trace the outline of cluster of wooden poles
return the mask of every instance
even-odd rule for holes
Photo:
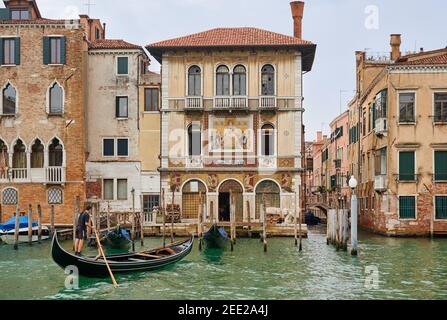
[[[237,234],[236,211],[236,204],[232,190],[230,190],[230,241],[231,251],[233,251],[236,243]],[[294,232],[295,246],[299,247],[299,251],[302,251],[302,223],[301,207],[297,206],[299,210],[294,210]],[[262,218],[262,231],[260,239],[263,244],[264,252],[267,252],[268,245],[267,238],[268,240],[267,229],[268,221],[266,218],[266,202],[265,195],[263,195],[263,201],[260,207],[260,215]],[[204,221],[204,206],[202,198],[202,194],[200,191],[199,196],[198,225],[199,250],[202,250],[203,236],[204,231],[203,227]],[[247,227],[248,238],[252,238],[252,228],[255,224],[251,222],[250,202],[247,202],[247,223],[243,223],[243,227]],[[213,224],[217,223],[218,219],[212,212],[211,220]]]
[[[327,220],[327,244],[335,246],[337,250],[342,250],[347,251],[348,247],[348,240],[349,218],[349,211],[346,209],[337,207],[336,209],[332,209],[328,211]]]
[[[20,223],[20,219],[21,213],[19,205],[17,205],[15,213],[15,219],[14,240],[13,249],[18,251]],[[28,207],[28,244],[32,246],[33,238],[33,228],[32,224],[33,220],[33,208],[31,204]],[[38,235],[38,241],[40,244],[42,237],[42,209],[40,203],[37,206],[37,213]],[[50,238],[54,234],[55,228],[54,221],[55,211],[54,204],[50,208]],[[1,207],[0,205],[0,224],[3,220],[3,217]]]

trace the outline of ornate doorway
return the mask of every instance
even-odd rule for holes
[[[234,180],[227,180],[220,186],[219,191],[219,206],[218,204],[219,212],[219,221],[230,221],[230,206],[231,202],[230,197],[231,193],[235,202],[236,214],[235,212],[237,222],[243,222],[243,189],[241,185],[238,181]]]

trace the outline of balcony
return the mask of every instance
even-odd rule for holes
[[[277,108],[277,97],[275,96],[261,96],[259,99],[259,109],[262,110],[276,110]]]
[[[216,96],[218,97],[214,97],[214,108],[212,109],[219,110],[247,110],[248,108],[248,98],[245,96]]]
[[[387,133],[387,119],[385,118],[378,118],[375,123],[376,127],[375,128],[376,135],[383,135]]]
[[[379,192],[383,192],[387,190],[388,188],[388,179],[386,175],[379,175],[375,177],[374,185],[375,191]]]
[[[0,171],[0,182],[25,183],[33,183],[56,184],[64,184],[66,181],[66,171],[64,167],[48,167],[44,168],[11,168],[7,171]]]
[[[61,184],[65,183],[65,168],[63,167],[48,167],[45,169],[46,173],[46,183],[53,184]]]
[[[185,100],[185,110],[194,111],[202,111],[203,109],[203,97],[199,96],[192,96],[190,97],[186,97]]]

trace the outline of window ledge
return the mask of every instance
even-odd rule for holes
[[[398,125],[414,125],[418,124],[414,121],[410,122],[398,122]]]
[[[158,114],[161,112],[157,111],[144,111],[143,114]]]
[[[64,66],[64,64],[50,64],[52,63],[46,65],[53,67]]]
[[[399,216],[399,221],[412,222],[417,221],[417,218],[400,218]]]
[[[64,115],[64,113],[47,113],[47,116],[50,117],[63,117]]]
[[[0,117],[3,117],[12,118],[17,116],[17,114],[0,114]]]
[[[436,125],[447,125],[447,121],[434,121],[433,124]]]
[[[125,121],[130,119],[127,117],[116,117],[115,119],[119,121]]]
[[[18,65],[16,64],[2,64],[1,67],[15,67]]]

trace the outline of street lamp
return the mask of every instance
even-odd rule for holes
[[[355,193],[355,188],[357,187],[358,183],[354,176],[351,176],[350,180],[349,181],[349,187],[350,187],[352,191],[351,196],[351,255],[356,256],[357,256],[357,246],[358,242],[357,237],[358,230],[357,224],[358,212],[357,197]]]

